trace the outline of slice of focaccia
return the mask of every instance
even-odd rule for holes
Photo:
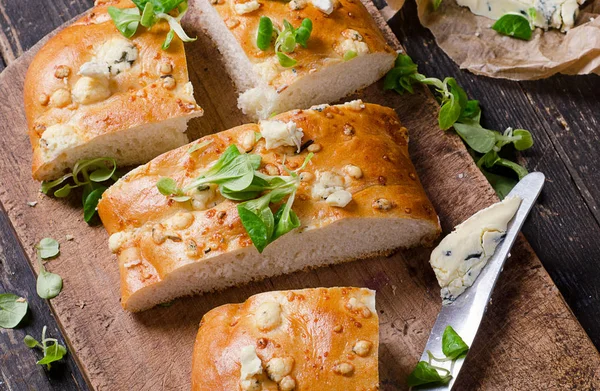
[[[33,149],[33,176],[37,181],[54,179],[73,167],[78,160],[110,156],[121,166],[144,163],[162,153],[188,143],[185,133],[188,119],[202,115],[202,110],[195,102],[192,85],[189,81],[183,43],[175,38],[168,50],[162,50],[161,46],[169,29],[167,22],[162,22],[127,39],[117,29],[107,12],[107,7],[134,8],[130,0],[101,1],[86,15],[51,38],[40,50],[29,67],[24,86],[24,99],[30,139]]]
[[[227,304],[212,310],[203,317],[196,339],[193,357],[192,374],[192,391],[260,391],[324,390],[331,391],[378,391],[378,317],[375,307],[375,291],[363,288],[336,287],[262,293],[251,297],[244,304]]]
[[[290,1],[254,0],[195,0],[194,6],[200,8],[199,21],[223,55],[226,66],[240,93],[239,107],[252,118],[266,118],[272,114],[294,109],[300,109],[324,102],[333,102],[380,79],[393,67],[396,53],[386,42],[375,21],[360,0],[294,0]],[[273,26],[272,42],[262,50],[256,45],[261,17],[269,17]],[[306,30],[301,35],[297,32],[308,18],[312,27],[309,38],[304,42]],[[290,26],[295,30],[294,34],[297,43],[285,44],[291,34],[279,34],[286,30],[291,32]],[[290,60],[280,61],[280,55],[287,56]],[[277,40],[280,35],[285,35],[286,39]],[[287,28],[283,20],[290,22]]]
[[[440,233],[438,218],[419,181],[408,154],[408,134],[391,108],[354,101],[338,106],[323,105],[313,109],[284,113],[256,124],[248,124],[209,136],[158,157],[149,163],[132,171],[105,192],[98,206],[99,214],[110,236],[110,248],[118,255],[122,286],[122,304],[126,310],[139,311],[180,296],[220,289],[275,275],[387,253],[395,249],[429,243]],[[242,157],[254,161],[258,173],[252,181],[267,178],[277,184],[284,183],[283,190],[297,187],[292,197],[289,191],[271,204],[272,214],[263,207],[258,217],[245,212],[242,219],[239,212],[240,202],[228,198],[230,191],[212,183],[202,183],[202,177],[215,177],[214,171],[223,167],[222,160],[232,149],[249,152]],[[156,185],[166,177],[172,178],[177,188],[169,198],[161,193]],[[252,244],[262,247],[261,235],[272,241],[261,254]],[[293,211],[286,220],[280,213],[291,201]],[[262,224],[260,219],[271,220],[271,232]],[[252,198],[260,196],[243,191],[235,194]],[[239,173],[242,165],[235,165],[227,173]]]

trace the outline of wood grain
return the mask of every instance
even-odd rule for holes
[[[243,301],[252,294],[267,290],[340,285],[366,286],[377,290],[381,324],[381,344],[380,367],[383,390],[403,390],[407,376],[417,361],[439,308],[438,288],[427,262],[429,250],[423,249],[402,252],[390,257],[358,262],[280,277],[214,294],[176,301],[172,306],[133,315],[122,311],[119,304],[118,273],[114,257],[108,253],[104,229],[87,227],[76,204],[45,198],[34,208],[29,208],[25,202],[38,194],[38,185],[30,179],[30,149],[25,132],[21,89],[24,73],[32,54],[27,52],[0,75],[0,95],[7,97],[0,102],[0,125],[4,131],[0,143],[0,181],[12,185],[0,188],[0,198],[28,255],[32,259],[34,242],[49,234],[62,242],[62,255],[49,263],[48,268],[62,275],[65,281],[64,291],[52,303],[71,351],[75,352],[90,385],[98,389],[188,389],[192,346],[198,323],[204,313],[218,304]],[[600,357],[527,243],[522,238],[505,269],[491,307],[457,387],[461,389],[548,389],[567,388],[592,389],[600,385]],[[365,100],[394,107],[411,133],[411,153],[424,184],[438,211],[445,230],[495,200],[495,196],[458,139],[452,134],[438,131],[435,118],[436,105],[427,91],[404,97],[382,92],[381,85],[374,85],[359,95]],[[189,46],[188,58],[198,101],[206,110],[205,117],[193,122],[190,133],[194,135],[208,129],[216,131],[244,122],[236,108],[232,84],[223,73],[215,49],[199,30],[199,40]],[[75,241],[63,240],[66,234],[75,235]]]
[[[408,1],[400,14],[391,24],[412,57],[419,65],[420,72],[439,78],[454,76],[471,97],[480,100],[483,111],[483,125],[492,129],[504,130],[508,125],[532,130],[535,141],[533,148],[521,154],[520,162],[530,170],[541,170],[549,180],[523,231],[576,315],[593,340],[596,346],[600,346],[600,317],[593,315],[600,306],[600,292],[598,281],[600,274],[600,256],[600,231],[598,201],[600,197],[600,150],[598,146],[600,141],[600,76],[594,75],[573,77],[563,76],[532,82],[516,82],[486,78],[461,71],[435,43],[433,36],[418,23],[415,1]]]
[[[67,359],[53,366],[52,371],[46,371],[44,367],[34,364],[42,356],[41,351],[31,349],[25,346],[23,342],[25,335],[30,334],[39,340],[44,325],[48,326],[47,335],[58,339],[62,343],[61,333],[55,320],[48,310],[46,302],[37,296],[35,277],[29,264],[25,262],[16,262],[17,259],[23,259],[25,255],[19,243],[3,208],[0,205],[0,263],[0,292],[11,292],[27,299],[29,307],[27,316],[16,329],[0,329],[0,390],[20,391],[33,390],[59,389],[66,391],[88,389],[79,370],[72,357],[68,354]],[[14,276],[21,276],[17,280]]]

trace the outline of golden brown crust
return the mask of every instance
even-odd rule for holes
[[[388,218],[413,219],[429,223],[433,232],[439,232],[438,218],[419,181],[408,154],[408,134],[392,109],[372,104],[354,104],[352,108],[343,105],[326,107],[321,111],[315,110],[293,111],[276,116],[271,120],[294,121],[304,132],[303,142],[313,140],[320,148],[303,172],[309,173],[309,179],[301,182],[293,208],[301,220],[303,230],[322,227],[347,218]],[[205,137],[189,145],[162,155],[127,175],[105,192],[97,210],[109,234],[135,231],[132,236],[126,238],[116,251],[119,257],[122,287],[122,304],[126,307],[129,296],[143,287],[149,287],[165,278],[170,273],[190,263],[199,262],[240,249],[253,246],[238,216],[235,202],[216,197],[216,205],[205,210],[197,210],[191,202],[177,203],[160,194],[156,187],[158,179],[165,176],[175,179],[181,187],[200,174],[232,143],[243,149],[245,137],[259,131],[259,125],[250,124]],[[325,172],[332,172],[345,177],[346,190],[352,193],[353,200],[344,208],[334,207],[313,196],[312,191],[319,175]],[[308,152],[294,154],[294,147],[281,147],[271,150],[265,149],[265,141],[261,138],[251,151],[262,156],[261,170],[266,171],[269,165],[285,176],[282,163],[285,153],[287,168],[300,167]],[[191,220],[181,229],[172,229],[168,219],[182,213]],[[345,172],[347,164],[359,167],[362,173],[361,178],[351,178]],[[198,251],[194,258],[186,255],[186,245],[192,239]],[[190,147],[208,140],[212,141],[208,146],[191,154],[187,153]],[[174,232],[175,240],[162,240],[163,233]],[[422,240],[433,240],[435,234]]]
[[[245,303],[224,305],[208,312],[201,321],[194,348],[192,371],[192,391],[228,391],[244,389],[240,385],[241,375],[240,353],[243,347],[253,346],[262,364],[262,374],[253,377],[261,383],[262,390],[278,390],[277,383],[269,379],[269,361],[274,358],[283,359],[292,364],[289,376],[294,383],[296,391],[317,390],[340,391],[358,390],[373,391],[378,390],[378,316],[371,306],[374,302],[374,292],[363,288],[318,288],[295,291],[267,292],[250,297]],[[261,322],[255,315],[264,303],[278,303],[281,311],[281,323],[269,330],[260,331]],[[360,300],[372,296],[373,302],[366,304]],[[271,370],[271,378],[278,379]]]
[[[335,8],[329,15],[315,7],[310,1],[301,0],[297,3],[306,3],[302,9],[292,10],[290,4],[295,2],[260,0],[260,8],[252,12],[238,15],[234,6],[250,2],[246,0],[219,0],[213,5],[239,43],[252,63],[261,63],[274,58],[275,54],[273,44],[268,50],[262,51],[256,45],[256,38],[259,21],[261,16],[269,16],[277,28],[282,29],[284,19],[288,20],[294,27],[298,28],[304,18],[309,18],[313,24],[313,29],[305,49],[298,44],[293,53],[287,54],[298,62],[293,69],[280,69],[278,75],[269,82],[276,90],[280,89],[307,74],[336,63],[343,61],[342,41],[348,39],[350,30],[358,32],[361,37],[360,41],[367,45],[369,53],[383,52],[390,53],[395,52],[387,43],[375,22],[360,0],[335,0]]]
[[[45,141],[42,136],[46,129],[55,124],[68,124],[74,128],[79,146],[96,137],[150,123],[154,123],[173,118],[201,115],[202,109],[196,104],[187,84],[188,80],[187,67],[183,45],[180,39],[174,39],[167,51],[160,50],[169,28],[166,22],[159,23],[150,30],[142,29],[129,41],[137,48],[138,59],[134,61],[130,69],[110,77],[110,96],[103,100],[86,104],[77,102],[73,93],[75,85],[82,76],[77,73],[85,62],[93,61],[101,45],[112,40],[124,40],[107,13],[107,7],[130,8],[134,5],[130,0],[103,1],[91,10],[88,14],[60,32],[48,41],[36,55],[27,72],[24,89],[24,100],[29,128],[29,135],[33,150],[33,177],[38,180],[47,179],[43,177],[44,166],[51,165],[54,159],[44,152]],[[176,86],[163,87],[166,75],[172,76]],[[173,68],[167,73],[168,68],[160,68],[163,63]],[[59,90],[59,95],[53,95]]]

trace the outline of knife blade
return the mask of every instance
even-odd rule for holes
[[[473,285],[453,302],[443,306],[433,327],[421,359],[423,361],[428,361],[428,350],[436,357],[444,357],[442,350],[442,338],[445,328],[450,324],[467,345],[471,347],[480,325],[482,319],[490,300],[494,287],[503,268],[505,262],[522,226],[540,193],[545,181],[545,175],[539,172],[535,172],[527,175],[514,187],[507,197],[518,196],[522,201],[515,215],[507,227],[506,236],[486,265]],[[451,371],[452,378],[448,384],[426,388],[429,391],[446,391],[451,389],[462,367],[466,356],[456,360],[453,364],[449,362],[434,362],[436,366],[445,368]]]

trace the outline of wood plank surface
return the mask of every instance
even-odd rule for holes
[[[48,335],[65,341],[47,301],[37,297],[35,286],[35,276],[3,207],[0,204],[0,292],[12,292],[28,299],[29,305],[29,314],[17,329],[11,330],[0,329],[0,391],[58,390],[63,391],[89,390],[87,385],[73,355],[69,354],[49,372],[35,362],[41,358],[41,353],[28,348],[21,342],[27,333],[39,339],[43,326],[48,326]],[[63,1],[58,0],[50,2],[0,0],[0,71],[54,29],[87,9],[93,4],[93,0]]]
[[[439,78],[454,76],[471,97],[480,100],[483,111],[483,125],[492,129],[503,130],[510,125],[531,130],[535,141],[534,147],[523,153],[519,162],[529,169],[543,171],[549,180],[523,231],[568,303],[596,345],[600,348],[600,316],[597,315],[600,307],[600,240],[600,211],[598,206],[600,193],[600,76],[594,75],[573,77],[558,75],[549,79],[532,82],[517,82],[488,78],[461,71],[439,48],[430,32],[418,23],[415,1],[408,1],[400,14],[390,23],[422,73]]]
[[[29,208],[25,202],[37,196],[38,186],[30,178],[30,154],[21,105],[22,78],[31,54],[26,54],[0,76],[0,94],[7,97],[0,104],[0,124],[4,136],[0,141],[0,180],[12,186],[0,188],[0,198],[29,256],[33,255],[33,243],[48,234],[62,241],[62,255],[47,266],[65,277],[65,291],[52,303],[71,349],[76,354],[91,385],[99,389],[188,389],[192,344],[201,315],[216,305],[246,300],[247,296],[265,290],[338,285],[364,285],[378,290],[382,342],[380,359],[382,390],[406,389],[404,380],[418,358],[439,307],[438,289],[427,261],[429,250],[421,249],[402,252],[389,258],[357,262],[281,277],[218,293],[177,301],[172,307],[156,309],[135,315],[122,311],[119,305],[117,262],[107,249],[103,228],[88,228],[81,218],[81,210],[74,205],[43,197],[35,208]],[[599,386],[600,378],[598,353],[564,303],[557,289],[525,241],[521,239],[507,265],[466,368],[457,385],[461,389],[592,389]],[[411,153],[425,186],[439,213],[445,230],[494,200],[494,195],[457,138],[451,134],[442,134],[435,125],[435,104],[426,92],[406,98],[383,92],[378,84],[360,95],[367,101],[386,104],[396,108],[404,123],[411,131]],[[191,75],[199,102],[206,110],[206,117],[194,122],[190,133],[197,135],[207,129],[222,130],[245,121],[237,111],[230,81],[224,79],[214,48],[201,34],[199,41],[188,46]],[[69,242],[64,240],[65,234],[73,234],[76,240]]]
[[[27,333],[39,340],[44,325],[48,326],[48,336],[57,337],[63,343],[60,332],[54,318],[51,314],[45,301],[37,296],[35,277],[28,263],[14,261],[26,257],[17,239],[5,212],[0,206],[0,268],[0,292],[10,292],[28,299],[29,313],[18,329],[0,329],[0,353],[0,390],[20,391],[29,390],[48,390],[53,389],[66,391],[87,389],[85,382],[73,358],[68,354],[67,359],[53,366],[52,371],[46,371],[44,367],[34,364],[42,356],[39,350],[32,350],[24,345],[23,338]],[[17,280],[14,276],[21,276]]]

